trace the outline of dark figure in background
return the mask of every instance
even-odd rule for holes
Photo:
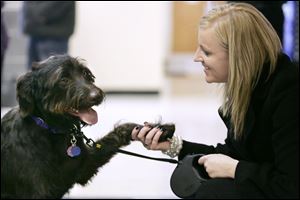
[[[1,2],[1,74],[2,76],[3,65],[5,53],[7,48],[9,39],[6,28],[4,21],[3,22],[2,10],[4,6],[4,2],[2,0]],[[1,79],[2,81],[2,77],[1,75]]]
[[[28,59],[28,69],[31,69],[32,62],[37,62],[45,59],[52,55],[59,54],[68,54],[68,42],[71,35],[73,34],[75,25],[75,1],[24,1],[23,8],[23,32],[29,36]]]
[[[262,13],[264,14],[264,15],[272,25],[276,31],[281,41],[282,42],[283,42],[284,22],[284,14],[282,9],[282,5],[287,2],[285,1],[240,1],[238,2],[243,2],[251,4],[255,7]]]

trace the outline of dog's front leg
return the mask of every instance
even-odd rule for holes
[[[116,126],[111,132],[109,132],[106,136],[95,142],[100,145],[100,147],[95,154],[98,159],[99,159],[99,155],[101,157],[101,161],[105,160],[105,162],[109,162],[108,161],[112,156],[116,154],[119,148],[123,146],[129,145],[131,140],[131,133],[134,128],[139,125],[135,123],[127,123]],[[101,162],[101,165],[105,164]]]
[[[104,150],[116,151],[119,148],[126,145],[130,144],[131,138],[131,133],[134,128],[139,125],[135,123],[126,123],[116,126],[114,129],[101,139],[96,142],[100,144]]]
[[[105,136],[99,140],[96,141],[95,147],[90,148],[88,152],[88,158],[85,160],[83,165],[80,170],[79,176],[77,182],[83,185],[87,183],[92,176],[98,172],[98,168],[102,166],[108,162],[117,152],[120,147],[130,144],[131,138],[131,133],[134,128],[140,125],[133,123],[126,123],[117,126],[110,132]]]

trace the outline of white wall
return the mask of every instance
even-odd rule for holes
[[[85,59],[89,67],[96,77],[96,84],[106,91],[146,91],[161,90],[164,73],[164,68],[165,60],[170,51],[171,33],[171,2],[140,2],[136,1],[132,2],[119,2],[115,1],[109,2],[81,1],[77,1],[76,27],[75,32],[70,41],[70,54]]]

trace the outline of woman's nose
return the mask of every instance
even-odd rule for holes
[[[203,59],[201,55],[199,54],[201,53],[196,52],[194,56],[194,62],[203,62]]]
[[[203,59],[200,52],[201,52],[199,48],[198,47],[194,55],[194,62],[203,62]]]
[[[198,57],[194,57],[194,62],[203,62],[203,60],[199,55]]]

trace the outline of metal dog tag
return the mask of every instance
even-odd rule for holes
[[[71,146],[68,147],[67,151],[67,155],[71,157],[75,157],[79,155],[80,155],[81,151],[81,149],[77,146],[76,145],[77,140],[76,139],[74,135],[73,135],[71,140],[70,143],[71,141]]]
[[[77,146],[73,145],[75,146],[71,145],[72,146],[68,147],[67,152],[68,156],[72,157],[76,157],[76,156],[80,155],[81,151],[81,149]]]

